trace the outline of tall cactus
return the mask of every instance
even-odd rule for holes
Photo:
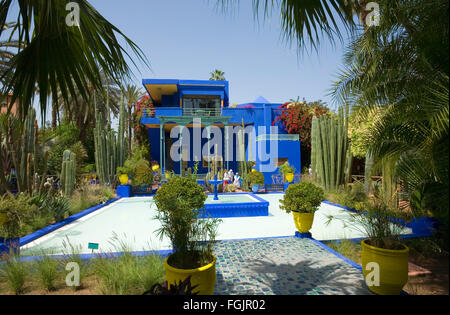
[[[72,195],[75,187],[76,165],[76,155],[69,150],[65,150],[63,154],[63,159],[61,173],[61,189],[64,195],[68,197]]]
[[[127,119],[127,112],[125,109],[125,104],[122,97],[120,108],[119,126],[117,135],[103,115],[102,111],[99,111],[97,106],[96,97],[94,97],[95,107],[96,126],[94,129],[95,157],[97,172],[100,179],[104,184],[112,184],[115,180],[117,167],[123,166],[127,155],[127,148],[126,144],[125,131]]]
[[[312,147],[311,156],[313,174],[316,179],[320,181],[324,188],[329,189],[334,189],[346,183],[346,174],[348,177],[346,166],[351,160],[348,156],[349,145],[348,138],[348,115],[344,112],[344,108],[340,107],[337,117],[333,117],[322,116],[318,118],[313,116],[312,127]]]
[[[29,111],[26,117],[24,127],[21,138],[20,155],[20,169],[16,169],[19,188],[20,192],[27,191],[31,194],[33,178],[32,180],[32,174],[37,171],[36,166],[37,154],[36,149],[37,133],[36,112],[32,107]],[[34,164],[34,169],[32,169],[32,164]],[[33,159],[36,162],[32,163]]]

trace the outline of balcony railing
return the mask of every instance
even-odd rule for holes
[[[222,112],[221,108],[207,108],[197,109],[187,108],[181,109],[183,108],[169,107],[158,107],[154,108],[148,108],[143,110],[144,118],[154,118],[160,116],[182,116],[205,117],[213,117],[222,116]]]
[[[222,112],[220,108],[195,108],[197,109],[189,108],[184,108],[183,111],[183,116],[205,117],[212,117],[221,116]]]

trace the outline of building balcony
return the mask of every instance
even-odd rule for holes
[[[217,117],[222,115],[222,112],[221,108],[184,108],[183,111],[183,116],[202,117]]]
[[[163,107],[159,107],[153,108],[144,109],[143,114],[144,112],[144,118],[155,118],[163,116],[174,117],[180,116],[199,117],[215,117],[222,116],[222,112],[221,108],[208,109],[208,108],[197,109],[187,108]]]

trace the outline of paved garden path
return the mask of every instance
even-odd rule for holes
[[[217,258],[217,280],[215,294],[220,295],[354,295],[363,295],[370,294],[364,283],[362,272],[338,257],[329,252],[310,239],[291,238],[265,239],[220,242],[216,245],[215,254]]]

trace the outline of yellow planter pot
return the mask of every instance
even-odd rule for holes
[[[119,176],[119,180],[122,186],[123,185],[127,185],[129,180],[129,176],[127,174],[123,174]]]
[[[166,274],[166,280],[169,285],[177,284],[181,281],[185,280],[191,275],[191,282],[192,286],[198,285],[199,286],[192,291],[199,292],[199,295],[213,295],[215,286],[216,278],[216,257],[212,256],[215,258],[212,263],[200,268],[187,270],[188,269],[178,269],[173,267],[168,264],[168,257],[164,263]]]
[[[294,220],[295,223],[299,233],[307,233],[311,230],[314,220],[314,213],[303,213],[293,212]]]
[[[289,173],[284,177],[286,177],[286,181],[289,183],[291,183],[294,181],[295,175],[293,173]]]
[[[364,277],[366,279],[368,275],[374,271],[374,270],[372,265],[370,270],[366,270],[367,265],[371,263],[376,263],[379,267],[379,277],[380,281],[379,286],[369,286],[369,289],[373,292],[380,295],[399,295],[408,281],[408,264],[409,248],[403,245],[405,249],[399,250],[390,250],[378,248],[367,244],[368,239],[361,242],[362,248],[361,259]]]

